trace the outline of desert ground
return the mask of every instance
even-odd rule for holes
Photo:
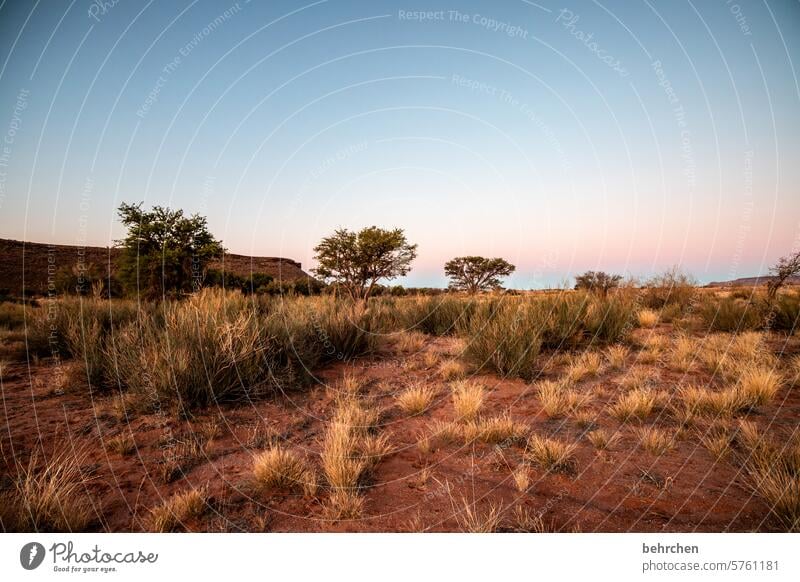
[[[418,532],[422,531],[575,532],[700,532],[797,530],[800,513],[800,389],[800,340],[794,332],[799,293],[783,291],[775,320],[791,323],[770,326],[748,313],[763,301],[759,289],[685,289],[691,298],[653,301],[651,289],[621,289],[605,298],[572,291],[512,295],[373,298],[366,307],[327,297],[256,298],[210,290],[171,306],[146,306],[133,301],[75,297],[1,306],[2,470],[2,528],[7,531]]]

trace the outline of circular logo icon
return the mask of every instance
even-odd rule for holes
[[[33,570],[40,566],[44,559],[45,555],[45,549],[43,545],[37,542],[30,542],[23,546],[20,552],[20,562],[23,568],[27,570]]]

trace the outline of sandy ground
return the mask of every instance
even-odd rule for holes
[[[635,531],[779,531],[764,502],[754,494],[731,457],[719,461],[700,444],[698,429],[680,433],[673,449],[657,457],[639,447],[634,424],[621,424],[604,411],[621,391],[619,383],[627,371],[608,371],[578,384],[580,391],[593,391],[591,425],[581,427],[575,418],[547,419],[530,383],[487,375],[472,376],[488,388],[483,416],[508,414],[536,433],[578,443],[574,472],[551,474],[533,465],[529,490],[519,492],[511,475],[522,460],[525,442],[498,446],[480,443],[447,442],[431,434],[429,451],[418,447],[419,436],[431,433],[432,421],[455,418],[449,388],[435,367],[425,368],[425,353],[435,351],[443,358],[457,356],[461,343],[452,338],[428,338],[420,353],[402,355],[389,347],[374,356],[320,370],[316,386],[257,402],[212,408],[185,420],[169,414],[132,415],[128,420],[112,410],[112,396],[102,395],[93,400],[84,386],[57,386],[53,361],[9,363],[2,378],[2,489],[10,488],[19,463],[26,465],[32,451],[40,447],[48,454],[73,450],[86,453],[84,472],[92,477],[86,489],[97,516],[90,529],[122,532],[148,530],[149,510],[171,495],[193,487],[209,487],[210,505],[203,517],[183,525],[190,531],[459,531],[458,513],[473,502],[478,511],[503,510],[500,531],[519,529],[521,514],[539,516],[548,531],[616,532]],[[366,502],[363,516],[356,520],[327,520],[324,489],[314,498],[298,493],[257,491],[252,482],[252,455],[272,439],[303,454],[319,468],[320,443],[333,408],[333,384],[347,372],[363,378],[365,399],[382,411],[379,433],[387,434],[394,449],[376,467],[363,494]],[[772,434],[788,434],[797,426],[800,410],[798,391],[784,385],[775,403],[747,416]],[[397,407],[394,395],[412,380],[422,380],[438,389],[434,405],[420,416],[410,417]],[[701,371],[684,374],[659,365],[649,365],[661,389],[674,392],[680,384],[706,380]],[[586,431],[600,427],[620,432],[621,438],[610,450],[599,451],[586,439]],[[103,444],[123,431],[131,431],[137,447],[129,456],[112,452]],[[772,338],[772,347],[788,353],[799,351],[797,339]],[[655,413],[645,424],[676,430],[675,420]],[[563,364],[550,364],[544,378],[563,376]],[[167,467],[177,459],[180,469],[165,477]],[[657,333],[670,333],[669,326],[662,326]],[[203,447],[190,447],[195,440],[203,441]],[[636,358],[635,348],[629,358],[632,365]]]

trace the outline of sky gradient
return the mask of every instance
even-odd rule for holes
[[[420,252],[405,285],[444,285],[443,262],[468,253],[504,257],[518,267],[508,286],[531,289],[558,285],[583,270],[596,269],[643,277],[677,264],[703,282],[764,273],[776,258],[800,246],[800,2],[709,2],[423,2],[349,1],[285,2],[132,1],[6,2],[0,7],[0,236],[31,241],[106,246],[123,234],[114,209],[124,200],[166,205],[206,215],[212,231],[232,253],[291,257],[313,267],[313,245],[338,227],[403,227]]]

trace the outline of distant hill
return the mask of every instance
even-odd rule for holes
[[[707,284],[706,287],[723,287],[752,286],[765,285],[775,277],[768,276],[763,276],[739,278],[734,280],[721,282],[712,282]],[[789,277],[785,283],[787,285],[800,285],[800,277]]]
[[[69,269],[80,263],[82,256],[84,265],[92,264],[107,275],[110,269],[112,276],[116,273],[121,250],[116,248],[98,247],[83,247],[67,245],[53,245],[25,242],[7,239],[0,239],[0,289],[6,290],[12,296],[22,296],[24,267],[24,284],[28,295],[47,293],[48,284],[60,270]],[[248,277],[253,273],[262,273],[271,276],[275,281],[290,282],[310,278],[302,269],[301,263],[290,259],[278,257],[256,257],[234,254],[226,254],[222,259],[211,263],[208,268],[220,270],[242,277]]]

